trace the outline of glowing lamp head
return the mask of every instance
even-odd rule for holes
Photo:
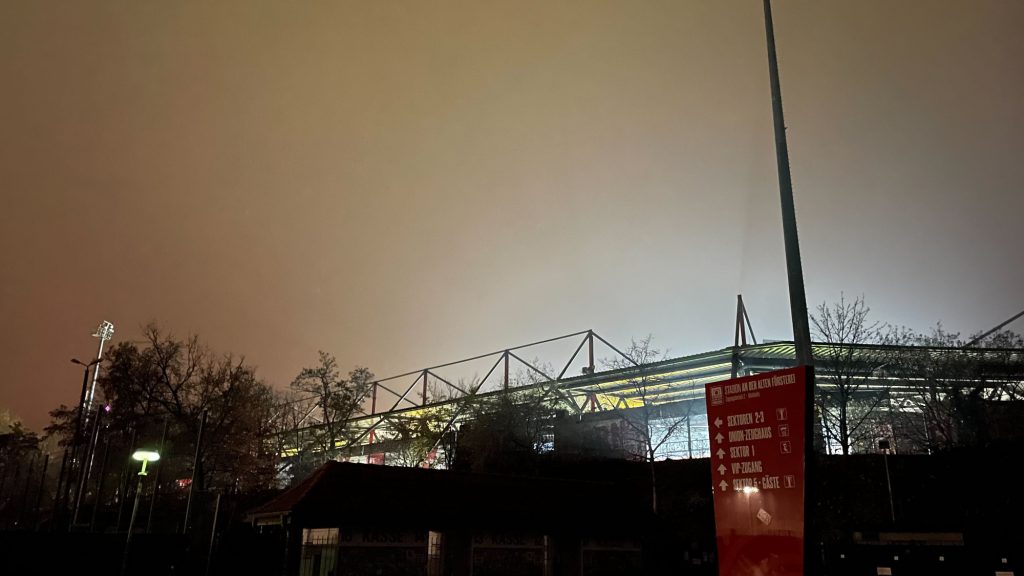
[[[756,487],[750,486],[746,486],[742,488],[742,492],[747,495],[759,492],[759,489]]]
[[[158,461],[160,457],[156,451],[138,450],[133,453],[132,458],[137,461],[150,462],[154,461]]]
[[[146,469],[149,462],[154,462],[160,459],[159,453],[155,451],[143,450],[138,450],[133,453],[132,457],[134,460],[142,462],[142,467],[139,473],[141,477],[147,475]]]

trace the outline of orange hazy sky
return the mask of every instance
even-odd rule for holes
[[[244,354],[266,380],[281,388],[323,348],[384,376],[590,327],[619,345],[649,333],[675,356],[730,345],[736,293],[743,293],[759,338],[790,338],[761,1],[624,1],[144,2],[134,1],[0,2],[0,280],[1,405],[38,430],[52,406],[76,403],[82,372],[67,360],[96,353],[91,331],[105,318],[117,326],[115,341],[139,339],[141,326],[152,319],[179,335],[196,331],[217,351]],[[1024,308],[1021,226],[1024,197],[1024,3],[1016,1],[821,2],[777,1],[774,17],[809,303],[864,293],[877,319],[924,329],[937,322],[964,333],[986,329]]]

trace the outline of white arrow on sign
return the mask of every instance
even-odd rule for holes
[[[715,437],[716,441],[720,444],[724,438],[720,433],[717,433]]]
[[[716,455],[720,458],[724,458],[725,452],[720,447],[716,453]]]
[[[723,480],[722,480],[719,485],[719,486],[722,491],[726,491],[728,486],[728,484]]]
[[[724,475],[726,471],[726,467],[724,465],[720,464],[718,468],[719,473]]]
[[[719,417],[716,417],[716,419],[714,421],[716,428],[720,428],[722,421]]]

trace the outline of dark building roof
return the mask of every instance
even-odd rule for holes
[[[598,532],[601,525],[618,526],[631,525],[646,518],[650,503],[646,485],[626,477],[610,480],[591,480],[468,473],[438,470],[334,462],[329,461],[301,483],[248,513],[252,521],[288,517],[293,525],[305,527],[380,526],[441,530],[453,528],[504,529],[524,528],[553,530],[591,525]]]

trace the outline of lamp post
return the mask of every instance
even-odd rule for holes
[[[72,358],[71,363],[83,366],[83,378],[77,414],[76,427],[74,437],[74,449],[72,453],[72,464],[68,473],[69,478],[67,483],[68,491],[70,487],[70,478],[77,472],[77,487],[74,495],[75,497],[72,519],[72,525],[77,518],[84,489],[84,480],[83,467],[85,455],[81,454],[82,435],[84,434],[85,407],[87,396],[90,369],[101,362],[102,358],[98,357],[90,362],[86,363],[76,358]]]
[[[79,421],[78,432],[81,433],[88,428],[99,374],[99,363],[102,357],[104,346],[107,341],[111,339],[114,333],[114,326],[111,322],[103,320],[92,336],[99,338],[99,344],[96,359],[87,366],[94,366],[92,373],[92,382],[86,394],[84,389],[79,409]],[[94,434],[85,454],[85,458],[80,464],[78,494],[75,504],[74,514],[72,518],[72,528],[77,521],[80,503],[84,496],[92,465],[96,439],[98,435]],[[81,361],[73,359],[72,362],[83,365]],[[96,413],[97,419],[100,414],[98,409]]]
[[[89,371],[92,367],[100,362],[101,358],[98,357],[87,364],[76,358],[71,359],[72,363],[82,366],[84,371],[83,378],[82,387],[78,409],[76,433],[76,438],[80,435],[83,422],[83,414],[88,387]]]
[[[133,531],[139,505],[140,496],[143,486],[143,480],[147,473],[147,466],[149,462],[157,462],[160,458],[159,452],[147,450],[136,450],[132,456],[133,459],[142,463],[138,477],[139,477],[127,534],[121,573],[122,575],[127,573],[128,562]]]

